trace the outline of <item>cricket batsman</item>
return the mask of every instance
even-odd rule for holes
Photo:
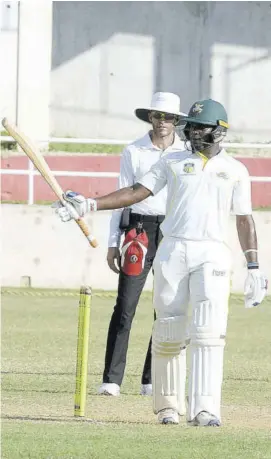
[[[198,101],[192,105],[187,118],[184,132],[187,140],[187,150],[174,152],[161,159],[134,185],[96,199],[85,198],[73,192],[66,192],[67,207],[60,206],[56,211],[63,221],[71,221],[74,207],[81,217],[88,211],[105,210],[126,207],[155,195],[167,184],[168,194],[166,217],[161,226],[163,236],[154,261],[154,306],[157,317],[153,327],[152,344],[153,409],[160,424],[178,424],[180,412],[180,359],[188,335],[191,349],[190,357],[187,416],[187,422],[194,426],[221,426],[221,392],[223,376],[223,362],[230,290],[231,257],[228,242],[228,227],[230,214],[235,214],[239,241],[247,262],[247,274],[244,291],[246,308],[257,306],[263,301],[267,291],[267,279],[260,270],[257,252],[257,239],[251,204],[251,186],[248,172],[243,164],[227,154],[221,145],[229,127],[226,109],[216,100],[208,99]],[[191,316],[188,320],[188,304],[192,307]]]

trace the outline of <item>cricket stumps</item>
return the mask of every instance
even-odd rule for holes
[[[77,347],[76,376],[75,395],[74,416],[79,417],[85,417],[85,412],[87,389],[88,356],[89,334],[90,312],[92,292],[90,287],[82,286],[80,289],[80,296],[79,307],[78,324]]]

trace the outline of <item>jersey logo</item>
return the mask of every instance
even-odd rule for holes
[[[227,173],[223,172],[219,172],[215,175],[218,175],[216,176],[225,180],[228,180],[229,179],[229,175]]]
[[[201,113],[203,110],[204,105],[202,104],[200,104],[196,103],[192,110],[193,112],[197,113]]]
[[[188,174],[190,173],[194,173],[195,171],[195,164],[190,162],[191,163],[185,163],[183,168],[184,172],[188,173]]]

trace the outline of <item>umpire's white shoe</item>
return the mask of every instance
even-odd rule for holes
[[[152,396],[152,384],[142,384],[141,387],[140,395],[147,396]]]
[[[103,384],[99,387],[98,392],[99,395],[118,396],[120,395],[120,387],[118,384],[114,383],[101,383]]]
[[[187,423],[193,426],[206,426],[217,427],[221,426],[221,423],[217,417],[210,413],[206,411],[202,411],[191,421]]]
[[[158,422],[161,424],[167,425],[168,424],[179,424],[179,416],[177,412],[173,409],[167,408],[169,409],[164,409],[158,412]]]

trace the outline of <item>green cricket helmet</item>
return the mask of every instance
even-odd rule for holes
[[[222,104],[212,99],[208,99],[195,102],[190,109],[188,115],[185,119],[186,123],[184,130],[184,132],[186,139],[191,141],[190,136],[190,132],[191,126],[201,125],[207,127],[213,127],[212,131],[207,134],[204,144],[218,143],[226,136],[227,130],[229,127],[228,123],[228,119],[226,111]]]

